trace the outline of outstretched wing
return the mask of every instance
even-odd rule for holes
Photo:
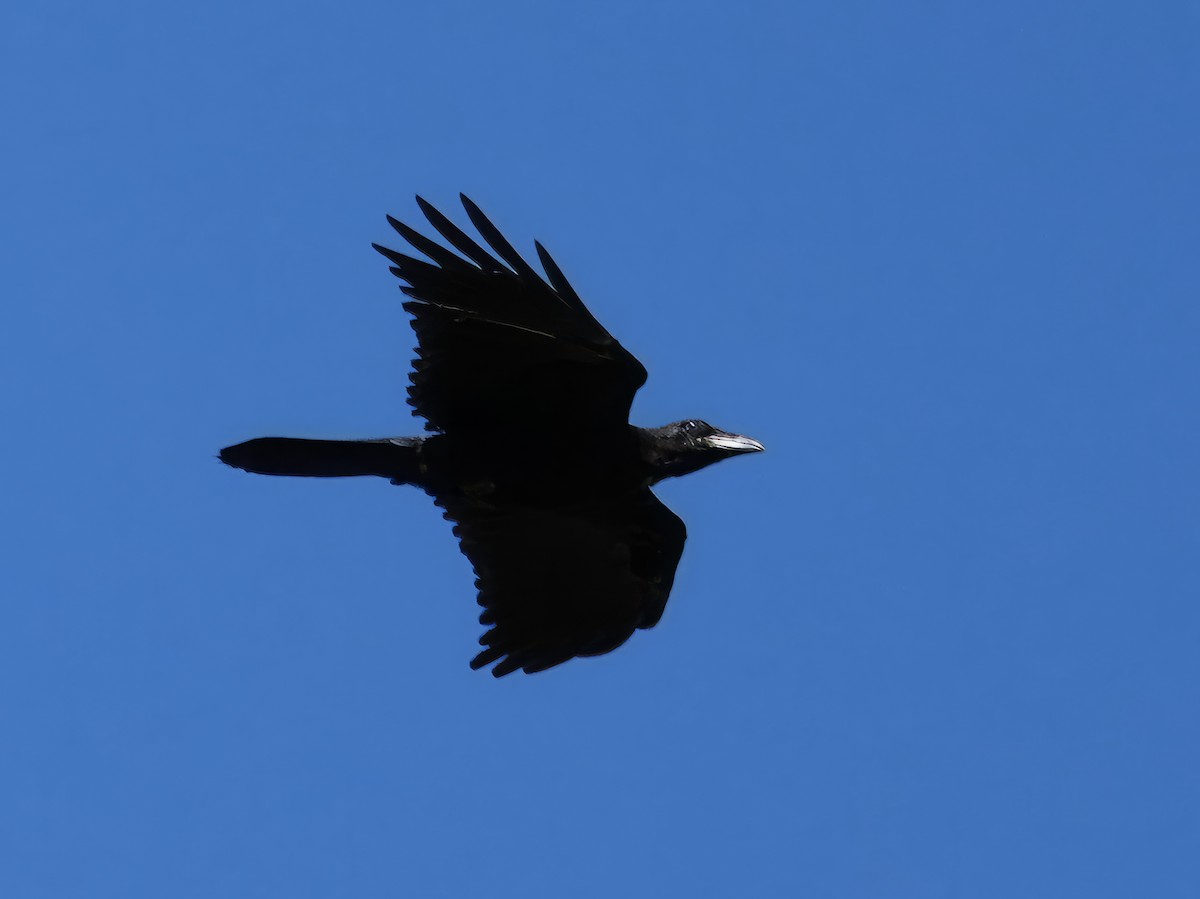
[[[636,629],[653,627],[663,613],[686,538],[685,524],[646,488],[625,498],[568,509],[495,508],[480,499],[457,493],[434,497],[455,526],[463,551],[475,568],[481,623],[491,628],[479,639],[484,648],[470,664],[475,669],[497,662],[491,673],[499,677],[521,668],[527,673],[544,670],[575,657],[604,654],[623,644]]]
[[[430,429],[467,435],[520,428],[532,433],[580,426],[591,430],[625,425],[633,397],[646,378],[645,368],[596,321],[541,244],[535,244],[548,281],[539,276],[470,200],[461,196],[467,214],[496,255],[487,251],[419,196],[416,201],[431,224],[464,258],[389,216],[388,221],[408,243],[431,261],[420,260],[374,244],[375,248],[393,263],[391,271],[406,283],[401,290],[411,298],[403,307],[412,314],[418,345],[408,400]]]

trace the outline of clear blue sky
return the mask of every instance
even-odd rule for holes
[[[7,898],[810,896],[834,899],[1200,896],[1200,13],[1195,3],[482,3],[48,3],[0,13],[3,233],[4,600],[0,604],[0,894]],[[661,487],[692,534],[664,620],[613,655],[502,682],[466,668],[479,632],[470,568],[424,495],[378,482],[258,479],[220,466],[216,449],[256,435],[375,436],[419,432],[402,396],[413,342],[394,281],[368,243],[392,239],[385,212],[416,223],[416,191],[454,214],[458,190],[473,196],[522,250],[542,239],[599,317],[651,370],[633,414],[644,425],[695,415],[763,440],[770,450]]]

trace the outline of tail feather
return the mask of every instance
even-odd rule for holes
[[[398,483],[417,483],[420,478],[419,450],[422,438],[389,438],[365,440],[322,440],[274,437],[264,437],[221,449],[219,459],[229,465],[249,472],[261,474],[316,477],[379,476],[388,478]]]

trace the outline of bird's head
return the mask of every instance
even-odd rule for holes
[[[690,419],[673,423],[659,428],[643,429],[643,454],[654,470],[652,484],[667,478],[690,473],[731,456],[764,451],[765,447],[752,438],[723,431],[699,419]]]

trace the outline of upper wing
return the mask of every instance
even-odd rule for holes
[[[403,305],[414,317],[412,324],[419,341],[408,401],[432,430],[463,433],[519,428],[532,431],[573,427],[605,428],[625,425],[635,391],[646,381],[646,369],[595,320],[541,244],[535,244],[549,283],[525,262],[474,203],[461,196],[468,215],[502,263],[418,196],[417,201],[432,226],[467,260],[388,216],[389,223],[431,263],[374,245],[393,265],[391,271],[409,285],[401,288],[412,299]]]
[[[478,498],[457,493],[434,497],[449,519],[456,522],[455,532],[476,573],[482,624],[492,626],[479,640],[485,648],[471,663],[474,669],[499,661],[491,672],[498,677],[520,668],[533,674],[574,657],[607,653],[625,642],[635,629],[653,627],[663,613],[686,538],[685,524],[647,489],[625,498],[569,509],[495,508]]]

